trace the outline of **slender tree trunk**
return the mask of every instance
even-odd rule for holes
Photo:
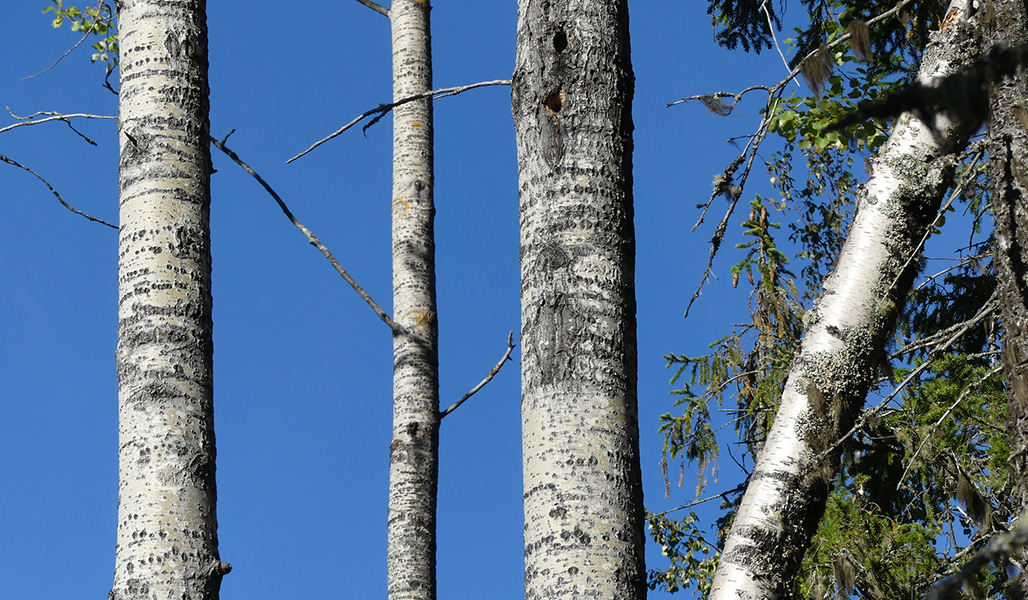
[[[522,291],[522,397],[526,599],[596,598],[626,600],[645,598],[643,515],[639,465],[636,383],[637,358],[634,283],[635,254],[632,194],[632,101],[634,81],[630,58],[627,2],[623,0],[519,0],[516,60],[512,96],[519,163]]]
[[[111,598],[115,600],[217,600],[222,577],[231,567],[218,559],[212,384],[212,340],[209,223],[209,183],[211,164],[208,142],[207,32],[204,0],[120,0],[121,82],[119,100],[120,183],[119,314],[118,346],[120,473],[116,565]]]
[[[388,593],[390,600],[408,599],[433,600],[436,596],[436,501],[438,470],[438,330],[435,289],[432,101],[427,99],[407,103],[394,109],[393,208],[392,244],[393,252],[394,319],[403,330],[394,333],[394,407],[393,438],[390,455],[390,487],[388,513]],[[393,54],[394,100],[431,90],[432,78],[428,0],[395,0],[390,8]]]
[[[874,162],[872,176],[860,193],[858,209],[834,272],[825,284],[825,292],[806,317],[809,323],[799,354],[793,361],[776,419],[760,454],[718,564],[709,600],[791,598],[796,572],[824,511],[825,503],[837,473],[841,449],[831,449],[852,426],[883,360],[885,347],[917,271],[919,246],[937,212],[944,193],[950,185],[956,158],[980,123],[939,114],[928,124],[909,112],[898,119],[892,136]],[[919,70],[918,80],[927,85],[971,63],[979,55],[977,29],[970,22],[961,21],[934,35]],[[963,7],[966,0],[955,0],[950,8]]]
[[[1009,392],[1007,425],[1011,444],[1011,469],[1014,511],[1028,511],[1028,109],[1028,74],[1023,66],[1012,76],[994,83],[991,89],[988,145],[992,171],[992,210],[995,221],[995,246],[994,264],[1001,301],[1003,336],[1003,363]],[[1028,43],[1028,18],[1023,0],[989,0],[983,10],[992,17],[983,24],[984,53],[996,45],[1015,47]],[[1021,572],[1021,586],[1028,566],[1025,552],[1015,557]]]

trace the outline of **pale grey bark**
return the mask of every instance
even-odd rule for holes
[[[215,503],[215,448],[212,395],[212,340],[209,223],[209,181],[211,170],[208,136],[207,30],[204,0],[121,0],[119,13],[121,50],[119,110],[120,178],[119,316],[117,363],[119,383],[119,491],[116,563],[111,600],[216,600],[222,576],[232,567],[219,560]]]
[[[436,597],[436,500],[438,469],[439,398],[438,393],[438,330],[435,289],[432,100],[427,98],[394,107],[394,133],[392,225],[394,321],[401,327],[394,334],[394,407],[393,438],[390,450],[390,482],[388,512],[388,595],[391,600],[409,599],[432,600]],[[432,77],[428,0],[395,0],[389,10],[392,28],[394,101],[431,91]]]
[[[840,451],[834,443],[851,428],[884,356],[885,345],[916,273],[921,242],[935,217],[945,190],[950,186],[957,154],[980,124],[979,118],[936,113],[929,124],[910,112],[897,119],[892,136],[873,163],[872,177],[860,192],[856,214],[833,275],[825,282],[825,290],[806,318],[808,325],[799,354],[794,358],[775,422],[761,451],[718,564],[709,600],[791,598],[796,572],[821,517],[838,468]],[[918,81],[928,85],[972,63],[978,54],[977,27],[963,19],[934,34],[919,69]],[[965,0],[956,0],[950,8],[968,8]]]
[[[636,383],[637,358],[634,283],[635,255],[632,194],[632,100],[634,84],[630,55],[626,0],[519,0],[516,59],[512,96],[519,164],[522,294],[522,397],[526,594],[528,600],[594,598],[628,600],[645,597],[643,514],[639,464]]]

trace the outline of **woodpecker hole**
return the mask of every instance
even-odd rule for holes
[[[555,92],[552,92],[546,95],[543,100],[543,104],[550,113],[557,114],[562,110],[563,98],[563,93],[559,91]]]
[[[553,38],[553,42],[554,48],[557,53],[563,52],[568,46],[568,40],[566,32],[564,30],[560,30],[556,32]]]

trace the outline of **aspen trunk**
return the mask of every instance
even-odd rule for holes
[[[942,197],[951,183],[956,157],[980,123],[938,113],[929,124],[909,112],[898,119],[891,137],[874,162],[872,175],[858,197],[858,209],[834,272],[825,284],[825,292],[806,317],[809,323],[799,353],[793,362],[773,426],[761,451],[718,564],[709,600],[767,599],[792,597],[795,575],[818,524],[838,469],[840,450],[829,450],[853,425],[884,356],[885,345],[917,271],[919,244],[937,213]],[[963,20],[934,35],[919,68],[918,80],[927,85],[972,63],[978,54],[977,27]],[[963,0],[956,0],[950,7],[964,7]]]
[[[630,58],[627,1],[621,0],[518,1],[517,49],[512,95],[519,164],[522,294],[522,401],[526,600],[597,598],[625,600],[645,598],[643,514],[639,464],[636,383],[637,358],[634,283],[634,243],[632,185],[632,103],[634,80]]]
[[[212,384],[212,341],[209,222],[211,160],[208,143],[207,29],[204,0],[121,0],[119,13],[121,50],[119,110],[120,178],[119,317],[117,360],[119,387],[119,508],[116,561],[111,600],[217,600],[222,575],[231,568],[218,560]]]
[[[1028,110],[1028,80],[1025,68],[1020,66],[1014,75],[995,82],[991,89],[988,147],[992,172],[991,206],[995,222],[994,265],[1001,302],[1001,321],[1003,329],[1003,364],[1009,393],[1007,426],[1011,447],[1011,471],[1014,510],[1019,513],[1028,511]],[[1019,0],[991,0],[985,5],[994,17],[983,24],[983,53],[997,45],[1015,47],[1028,43],[1028,20],[1023,2]],[[1020,571],[1019,581],[1023,588],[1028,561],[1023,550],[1014,557]]]
[[[434,600],[436,596],[436,504],[438,469],[438,330],[435,289],[432,101],[428,99],[406,103],[394,109],[394,134],[392,222],[393,278],[394,299],[393,314],[402,331],[394,333],[394,407],[393,438],[390,450],[390,484],[388,514],[388,598],[393,599]],[[428,0],[394,0],[390,9],[395,100],[432,90],[429,15],[430,8]]]

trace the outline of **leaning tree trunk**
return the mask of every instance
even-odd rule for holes
[[[400,328],[394,332],[394,406],[393,439],[390,449],[390,477],[387,562],[388,598],[395,599],[435,600],[436,594],[436,507],[439,415],[436,293],[435,289],[432,101],[424,98],[394,108],[393,204],[392,246],[394,300],[393,315]],[[390,9],[393,53],[394,95],[395,101],[431,90],[432,80],[429,23],[430,6],[427,0],[394,0]]]
[[[627,1],[623,0],[520,0],[512,96],[519,165],[522,292],[522,402],[525,538],[526,599],[614,598],[622,600],[645,598],[643,514],[639,464],[636,384],[637,353],[634,284],[634,245],[632,187],[632,101],[634,82],[630,56]]]
[[[219,561],[215,504],[215,448],[212,395],[212,341],[209,222],[211,160],[208,143],[207,31],[204,0],[120,0],[120,83],[119,101],[120,187],[119,304],[117,367],[119,383],[119,509],[115,574],[111,600],[217,600],[222,577],[231,567]]]
[[[852,427],[884,357],[885,346],[916,273],[920,243],[936,215],[944,192],[951,184],[956,158],[980,123],[977,117],[934,115],[930,124],[907,112],[897,120],[891,137],[874,162],[872,176],[859,195],[858,208],[835,270],[825,284],[825,291],[807,316],[808,325],[799,354],[794,358],[775,421],[760,453],[718,564],[709,598],[719,600],[791,598],[795,575],[822,515],[836,475],[841,450],[834,445]],[[977,28],[963,19],[934,34],[921,63],[917,80],[928,85],[972,62],[978,56]],[[960,8],[966,0],[955,0],[950,8]]]
[[[1028,74],[1023,66],[1018,66],[1015,72],[995,82],[991,88],[988,148],[992,170],[991,206],[994,218],[995,249],[994,264],[1001,301],[1001,321],[1003,328],[1003,363],[1009,392],[1007,425],[1011,444],[1011,474],[1013,485],[1013,508],[1018,514],[1028,510],[1028,109]],[[1028,19],[1022,0],[990,0],[993,18],[984,24],[983,40],[985,53],[996,46],[1021,47],[1028,42]],[[1021,573],[1021,586],[1028,566],[1028,558],[1022,550],[1015,558]]]

